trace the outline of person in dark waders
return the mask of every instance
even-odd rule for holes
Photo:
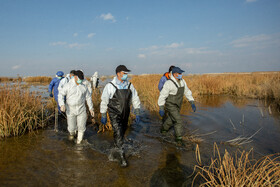
[[[183,99],[184,94],[188,100],[191,104],[192,109],[195,113],[196,107],[194,103],[194,98],[192,97],[192,93],[190,89],[188,88],[186,83],[184,79],[182,79],[182,73],[185,72],[178,67],[174,67],[171,72],[170,79],[166,81],[160,93],[159,100],[158,98],[159,112],[160,116],[163,117],[166,111],[168,115],[167,114],[167,119],[163,120],[163,123],[161,128],[161,132],[162,134],[166,134],[171,127],[174,126],[176,139],[175,140],[177,144],[177,145],[182,146],[183,144],[182,139],[183,131],[183,127],[182,120],[180,114],[181,107]]]
[[[137,92],[134,87],[127,79],[127,73],[130,72],[124,65],[119,65],[116,69],[116,77],[110,82],[106,85],[104,89],[101,97],[100,112],[102,116],[101,121],[102,124],[106,125],[107,121],[107,110],[108,108],[109,117],[113,128],[114,134],[114,143],[120,157],[120,163],[122,167],[126,167],[128,165],[125,156],[123,147],[124,137],[127,128],[129,115],[130,115],[130,107],[131,102],[135,110],[136,118],[136,123],[140,123],[140,101]]]

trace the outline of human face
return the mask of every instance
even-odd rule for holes
[[[182,79],[182,74],[180,73],[174,73],[173,75],[176,80],[178,80]]]
[[[127,80],[127,73],[126,73],[122,71],[122,72],[117,73],[118,79],[123,82],[123,81]]]

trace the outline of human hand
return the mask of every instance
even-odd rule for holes
[[[191,106],[194,113],[196,111],[196,107],[194,103],[191,104]]]
[[[91,112],[90,113],[93,118],[95,114],[93,109],[89,111]]]
[[[64,112],[66,111],[65,105],[62,105],[60,108],[61,111]]]
[[[165,112],[163,111],[165,110],[159,110],[159,113],[161,117],[163,117]]]
[[[107,121],[107,116],[106,118],[102,117],[101,119],[101,123],[104,125],[106,125]]]
[[[136,115],[136,121],[135,119],[136,124],[139,124],[140,120],[140,116],[138,115]]]

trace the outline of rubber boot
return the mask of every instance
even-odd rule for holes
[[[120,152],[120,159],[121,157],[120,163],[121,167],[127,167],[128,165],[127,161],[125,157],[125,154],[122,152]]]
[[[84,132],[78,132],[77,139],[77,144],[81,144],[81,143],[83,139]]]
[[[68,139],[69,141],[73,141],[74,139],[75,132],[74,134],[74,132],[70,132],[69,136],[68,134]]]
[[[176,141],[177,146],[182,146],[180,147],[184,146],[185,146],[185,145],[182,140],[182,137],[176,137],[175,141]]]
[[[162,135],[166,135],[168,131],[166,130],[162,127],[160,130],[160,132]]]

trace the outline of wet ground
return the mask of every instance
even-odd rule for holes
[[[109,161],[108,156],[113,146],[113,139],[111,133],[98,134],[95,126],[88,124],[84,142],[80,147],[67,140],[66,124],[64,120],[59,121],[59,132],[55,132],[52,125],[39,131],[15,138],[9,138],[0,142],[0,186],[174,186],[191,185],[193,169],[196,163],[195,148],[196,144],[187,141],[184,148],[178,147],[174,144],[173,129],[164,138],[159,132],[161,120],[143,109],[141,124],[133,124],[126,134],[125,148],[129,166],[122,169],[116,161]],[[200,150],[203,163],[209,162],[213,152],[213,143],[216,141],[222,153],[225,148],[230,152],[240,149],[249,150],[253,148],[255,157],[280,152],[280,148],[278,144],[280,137],[280,114],[272,105],[263,101],[233,98],[229,97],[203,97],[197,99],[197,112],[188,112],[186,102],[183,107],[182,112],[186,135],[196,137]],[[228,141],[238,137],[247,138],[244,145],[237,146],[230,145]]]

